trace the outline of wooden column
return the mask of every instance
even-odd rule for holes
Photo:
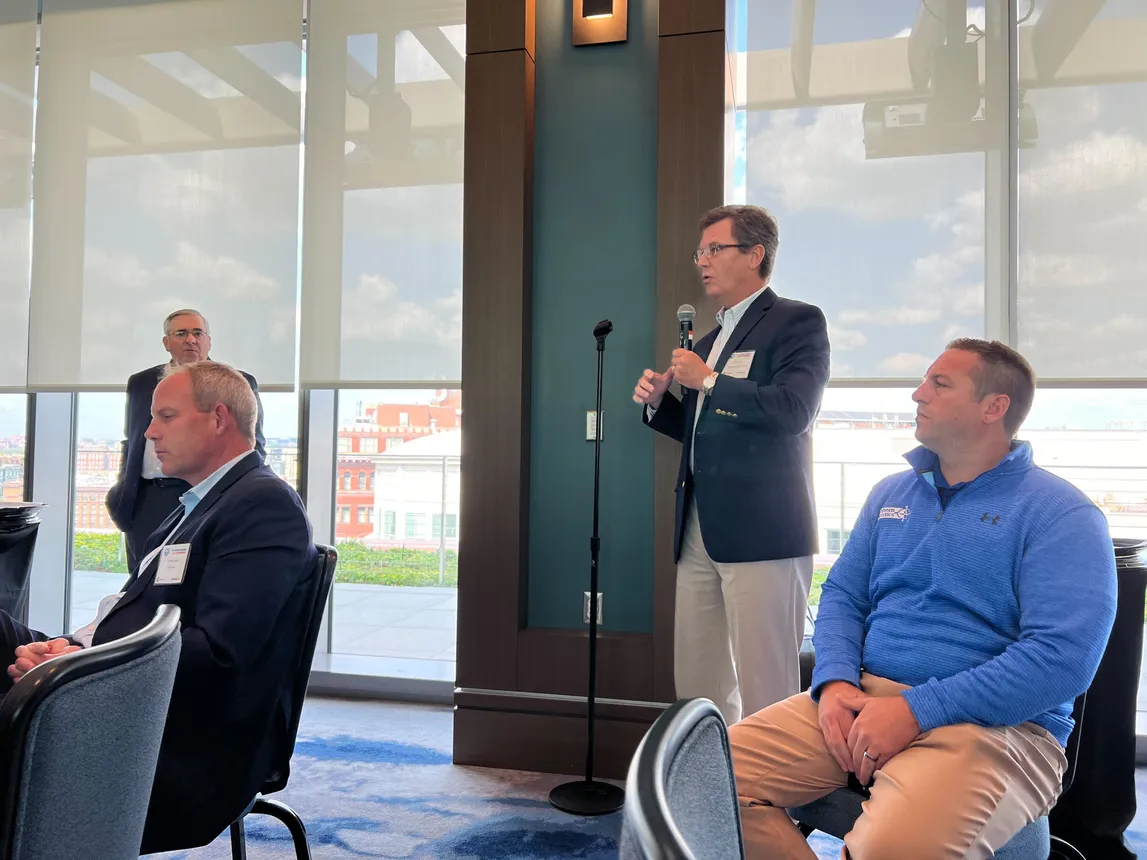
[[[696,247],[699,219],[706,210],[724,203],[724,154],[726,149],[727,71],[725,36],[725,0],[660,0],[658,68],[658,124],[657,345],[658,369],[663,369],[677,343],[676,308],[687,303],[699,308],[698,337],[706,330],[702,289],[690,255]],[[674,701],[673,668],[673,639],[676,571],[673,556],[676,479],[682,446],[658,434],[654,454],[654,689],[657,701]]]
[[[534,0],[469,0],[467,22],[462,367],[466,424],[462,455],[457,686],[455,694],[454,763],[576,774],[585,766],[586,631],[526,628],[529,546],[531,297],[533,212]],[[697,303],[700,289],[690,261],[699,214],[722,201],[725,97],[724,0],[661,0],[659,42],[658,298],[659,358],[672,350],[676,307],[685,300]],[[634,749],[665,703],[673,701],[672,660],[674,566],[672,559],[673,485],[680,448],[667,440],[656,443],[655,628],[652,634],[601,632],[599,640],[596,774],[604,777],[623,778]]]

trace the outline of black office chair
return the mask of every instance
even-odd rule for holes
[[[649,729],[635,753],[628,771],[626,804],[624,808],[620,860],[743,860],[744,855],[739,808],[726,725],[717,707],[706,698],[680,700],[665,711]]]
[[[246,860],[245,817],[252,814],[264,814],[280,820],[291,834],[297,860],[312,860],[304,824],[296,812],[287,804],[262,796],[281,790],[287,785],[290,767],[318,636],[325,608],[337,566],[337,551],[331,547],[316,545],[318,551],[314,580],[316,585],[298,663],[295,672],[293,708],[283,746],[276,757],[274,765],[260,793],[237,820],[230,825],[230,832],[233,860]]]
[[[868,789],[860,785],[853,774],[849,774],[849,787],[835,790],[825,797],[789,811],[806,838],[814,831],[819,830],[841,839],[850,831],[862,811],[861,805],[869,794]],[[996,860],[1087,860],[1081,852],[1065,840],[1051,835],[1047,816],[1043,816],[1025,827],[996,853]],[[1068,789],[1074,777],[1079,754],[1078,741],[1087,696],[1086,692],[1076,700],[1075,711],[1076,726],[1070,737],[1065,754],[1068,765],[1064,777],[1064,792]],[[803,690],[812,682],[804,680],[806,673],[810,680],[816,657],[808,641],[801,653]]]
[[[178,606],[160,605],[152,622],[138,632],[114,641],[55,658],[33,669],[6,694],[0,704],[0,857],[4,860],[39,860],[50,857],[67,857],[73,860],[137,860],[181,647]]]

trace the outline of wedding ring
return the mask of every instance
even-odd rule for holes
[[[863,756],[868,759],[871,760],[876,761],[873,757],[869,755],[869,754],[866,748],[863,752]]]

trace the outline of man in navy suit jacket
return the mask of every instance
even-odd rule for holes
[[[133,374],[128,381],[124,436],[117,482],[108,492],[105,505],[113,522],[125,534],[129,570],[135,570],[147,539],[177,505],[179,498],[190,486],[181,479],[163,474],[150,443],[144,437],[151,420],[152,396],[167,367],[209,359],[211,340],[208,322],[197,310],[181,309],[168,315],[164,322],[163,346],[172,357],[169,362]],[[258,411],[255,429],[255,448],[262,459],[266,454],[262,426],[263,412],[255,378],[243,372],[256,396]]]
[[[190,486],[177,507],[146,543],[144,560],[122,593],[103,598],[96,620],[68,637],[50,640],[0,612],[0,659],[12,655],[2,693],[34,666],[61,653],[116,640],[147,626],[162,603],[180,606],[182,645],[145,828],[142,853],[195,847],[210,842],[241,814],[269,775],[292,713],[296,662],[315,591],[316,552],[306,512],[295,491],[264,464],[253,448],[256,398],[241,374],[224,364],[202,362],[174,368],[155,390],[153,421],[147,431],[166,474],[183,478]]]
[[[752,206],[725,206],[711,211],[702,218],[700,243],[695,255],[707,296],[720,302],[719,327],[697,342],[696,350],[677,349],[665,374],[646,369],[634,392],[648,426],[683,443],[677,490],[674,552],[677,565],[675,624],[675,682],[678,697],[707,697],[716,703],[729,724],[800,691],[799,658],[818,536],[813,491],[811,431],[829,375],[830,353],[825,316],[815,306],[777,296],[769,286],[778,243],[777,222],[763,209]],[[681,401],[668,390],[673,380],[683,386]]]

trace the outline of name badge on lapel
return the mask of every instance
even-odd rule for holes
[[[190,543],[168,545],[161,549],[156,575],[154,581],[154,585],[175,585],[183,583],[190,547]]]
[[[747,378],[753,360],[755,355],[755,350],[736,352],[731,354],[724,367],[721,373],[733,378],[743,379]]]

